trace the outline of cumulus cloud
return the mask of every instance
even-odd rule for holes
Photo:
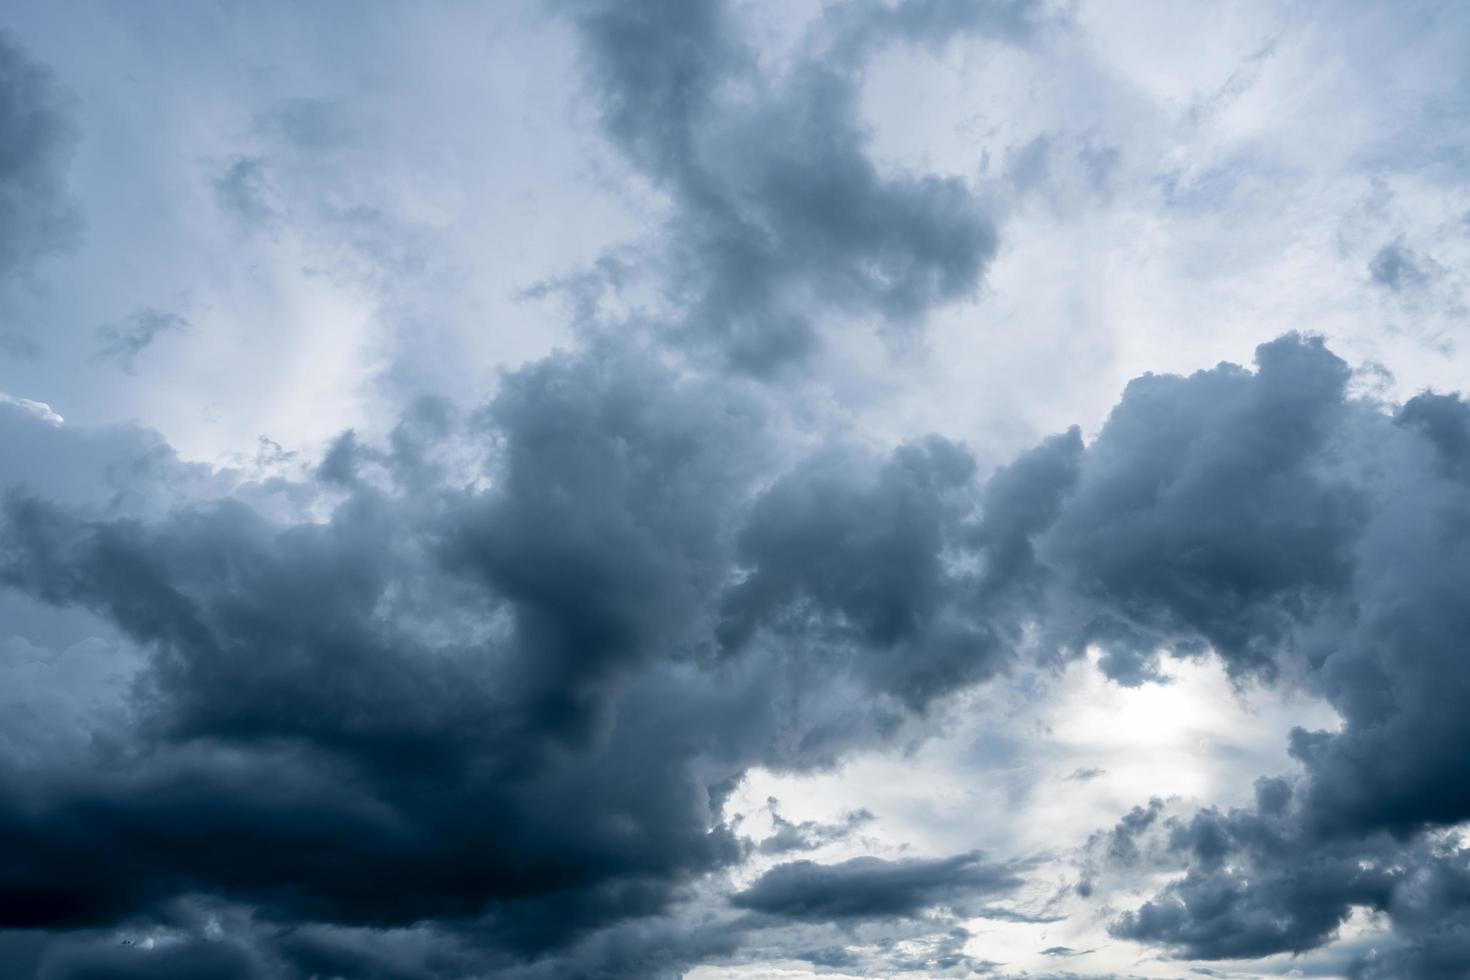
[[[576,927],[577,920],[658,907],[668,876],[730,860],[735,843],[713,825],[709,784],[728,774],[716,761],[702,780],[682,749],[657,765],[638,750],[665,722],[638,711],[611,730],[593,731],[619,673],[679,634],[673,598],[701,562],[700,535],[718,503],[689,490],[690,509],[644,528],[608,493],[620,466],[628,493],[722,477],[687,453],[691,405],[676,411],[647,388],[589,392],[553,364],[522,379],[566,393],[520,415],[514,388],[495,406],[508,420],[505,490],[478,496],[444,487],[418,505],[363,488],[326,524],[279,528],[237,500],[204,505],[151,524],[85,521],[46,500],[14,496],[7,505],[5,581],[49,601],[94,609],[158,652],[145,701],[155,751],[69,790],[62,780],[13,821],[11,834],[37,837],[35,870],[16,869],[5,887],[39,924],[94,923],[141,910],[201,875],[224,893],[264,897],[280,910],[354,923],[482,913],[499,901],[501,917],[525,916],[525,934]],[[255,826],[232,852],[220,852],[205,834],[162,858],[122,827],[190,820],[228,838]],[[544,570],[525,559],[502,566],[495,548],[517,545],[491,533],[507,510],[528,533],[559,533],[538,550]],[[70,839],[49,840],[44,813],[77,805],[76,791],[94,799],[97,814]],[[339,857],[294,870],[306,839],[331,827]],[[417,787],[446,778],[465,786],[451,798],[425,798]],[[77,863],[74,878],[54,871],[77,860],[78,848],[109,854],[107,861]],[[640,767],[632,782],[615,774],[608,752]],[[239,792],[252,802],[226,813],[213,807]],[[635,701],[678,678],[646,678]],[[405,451],[393,463],[412,473],[422,464]],[[574,802],[584,792],[610,794],[592,807]],[[584,426],[594,417],[613,428],[599,436]],[[581,747],[565,758],[555,746],[564,738]],[[568,494],[605,506],[603,518]],[[570,418],[566,442],[550,438]],[[490,864],[464,863],[475,852]]]
[[[1213,648],[1237,674],[1271,678],[1285,673],[1328,699],[1344,720],[1341,731],[1293,731],[1289,748],[1306,772],[1294,782],[1264,781],[1255,808],[1223,815],[1209,810],[1174,825],[1169,845],[1188,868],[1185,876],[1115,925],[1119,936],[1163,944],[1184,955],[1207,958],[1250,957],[1313,948],[1330,938],[1355,906],[1394,913],[1410,880],[1454,878],[1466,852],[1449,842],[1438,852],[1425,837],[1470,819],[1463,757],[1435,748],[1464,738],[1464,675],[1456,668],[1467,626],[1463,604],[1451,598],[1466,587],[1464,457],[1470,412],[1457,396],[1424,393],[1397,407],[1348,396],[1348,369],[1318,341],[1290,336],[1260,347],[1255,374],[1227,366],[1185,378],[1146,378],[1132,384],[1084,461],[1077,489],[1046,536],[1042,551],[1074,582],[1087,617],[1105,617],[1108,631],[1082,635],[1121,648],[1127,659]],[[1114,832],[1114,857],[1128,857],[1136,831],[1121,827]],[[1467,907],[1448,887],[1437,923]],[[1425,931],[1424,956],[1441,940]],[[1155,816],[1139,810],[1140,829]]]
[[[879,155],[866,104],[869,65],[896,45],[944,57],[956,39],[986,37],[991,53],[1077,40],[1031,0],[823,4],[773,60],[743,4],[569,0],[555,7],[571,26],[602,133],[640,179],[658,234],[569,277],[583,326],[601,327],[600,288],[653,282],[656,302],[552,355],[542,345],[459,404],[432,390],[313,449],[273,432],[238,470],[187,463],[161,435],[139,425],[65,425],[47,403],[0,394],[0,487],[0,648],[10,692],[0,738],[0,956],[26,977],[676,977],[694,965],[796,956],[826,970],[1004,975],[1005,938],[1029,930],[1033,966],[1087,966],[1103,938],[1061,928],[1064,902],[1090,903],[1116,942],[1168,957],[1253,961],[1321,949],[1364,913],[1383,936],[1339,951],[1352,978],[1455,976],[1470,951],[1470,768],[1463,647],[1470,630],[1470,407],[1458,394],[1372,395],[1323,339],[1291,333],[1258,346],[1253,363],[1135,378],[1110,412],[996,461],[959,440],[906,424],[831,433],[822,391],[785,387],[831,330],[920,331],[931,314],[981,291],[1001,246],[995,211],[976,177],[936,176]],[[973,846],[1005,816],[976,809],[970,839],[903,841],[858,801],[792,817],[769,800],[770,833],[753,836],[735,805],[757,780],[833,775],[867,750],[911,750],[970,710],[1016,719],[976,689],[1009,673],[1016,699],[1039,699],[1086,655],[1117,685],[1166,684],[1172,660],[1216,658],[1238,691],[1260,685],[1327,702],[1341,725],[1290,733],[1290,771],[1262,773],[1253,800],[1116,799],[1118,767],[1094,754],[1006,777],[1009,804],[1054,792],[1107,801],[1122,816],[1083,845],[1078,879],[1039,881],[1040,858]],[[249,145],[205,156],[214,203],[275,258],[309,261],[303,281],[349,266],[372,291],[405,272],[434,292],[459,273],[423,261],[419,234],[466,202],[352,170],[387,145],[373,129],[402,106],[293,94],[294,77],[241,112]],[[0,280],[20,279],[78,234],[65,172],[76,140],[67,98],[49,71],[0,34]],[[1015,195],[1108,197],[1121,165],[1111,138],[1040,120],[1004,154],[1004,181]],[[1344,262],[1359,289],[1454,291],[1449,236],[1387,239],[1376,226]],[[127,371],[186,319],[130,300],[76,349]],[[1189,114],[1191,127],[1243,98],[1276,57],[1272,44]],[[1174,208],[1219,191],[1207,167],[1154,188]],[[329,263],[297,239],[316,223],[341,241]],[[105,413],[42,388],[71,417]],[[966,917],[996,927],[994,962]],[[964,764],[999,753],[977,740]]]
[[[192,488],[194,503],[109,512],[17,487],[4,503],[0,579],[14,591],[101,617],[151,653],[126,724],[106,744],[41,773],[8,768],[0,830],[17,856],[0,878],[8,926],[100,929],[206,895],[274,920],[355,929],[467,922],[503,963],[530,962],[672,911],[681,888],[740,862],[748,851],[724,817],[723,800],[748,768],[822,766],[1028,655],[1063,656],[1098,643],[1119,682],[1140,683],[1127,666],[1214,650],[1236,677],[1305,685],[1339,709],[1343,730],[1293,733],[1303,777],[1262,781],[1255,808],[1164,818],[1160,802],[1136,809],[1099,844],[1098,874],[1136,862],[1153,834],[1149,860],[1183,863],[1186,875],[1114,924],[1115,934],[1206,959],[1306,950],[1327,941],[1356,906],[1382,911],[1401,925],[1398,957],[1430,957],[1455,939],[1465,852],[1432,834],[1469,818],[1462,758],[1433,748],[1465,736],[1457,662],[1462,618],[1470,409],[1456,396],[1426,394],[1390,407],[1349,394],[1347,367],[1318,340],[1291,335],[1259,347],[1255,371],[1233,366],[1134,382],[1090,446],[1072,429],[981,479],[963,447],[934,437],[876,455],[836,445],[789,465],[773,448],[764,408],[740,384],[684,379],[634,347],[550,356],[508,376],[497,398],[469,415],[435,399],[416,404],[382,446],[345,435],[289,495],[327,504],[328,519],[284,518],[237,491],[220,496],[161,447],[121,443],[158,461],[130,479]],[[797,861],[773,867],[731,900],[735,908],[805,923],[895,918],[1016,889],[1024,869],[966,854],[944,859]],[[78,466],[107,445],[16,410],[14,440],[74,442]],[[815,824],[778,826],[769,853],[836,839],[844,830]],[[712,944],[739,947],[729,927]]]
[[[7,926],[71,930],[167,916],[171,904],[200,895],[253,909],[266,920],[401,929],[424,920],[468,923],[504,964],[567,949],[613,926],[664,914],[683,885],[740,860],[745,850],[721,815],[724,797],[748,766],[807,768],[890,733],[914,704],[881,622],[858,620],[856,642],[818,663],[800,655],[819,623],[734,650],[716,640],[728,609],[744,600],[731,574],[755,554],[737,543],[767,508],[747,505],[758,476],[773,467],[759,409],[738,387],[693,386],[634,350],[602,349],[595,354],[555,356],[510,376],[496,399],[468,417],[437,401],[416,406],[382,448],[343,436],[309,483],[257,491],[332,503],[327,521],[280,517],[243,492],[210,497],[207,481],[184,506],[114,515],[17,487],[6,498],[0,544],[0,582],[24,595],[101,617],[151,653],[125,726],[109,734],[107,753],[83,752],[42,773],[8,769],[0,832],[18,855],[0,877]],[[815,569],[852,561],[882,565],[893,528],[929,527],[915,556],[921,567],[964,530],[935,496],[973,479],[973,464],[958,446],[933,442],[875,460],[845,459],[843,471],[891,498],[875,516],[877,552],[849,555],[841,537],[813,537]],[[1012,879],[968,856],[954,865],[950,894]],[[926,697],[985,676],[951,652],[954,666],[925,683]],[[936,606],[903,600],[898,630],[929,636]],[[186,482],[187,468],[162,457],[156,479]],[[851,583],[830,592],[834,612],[854,608]],[[914,895],[935,897],[940,884],[920,874]]]
[[[1164,819],[1160,802],[1136,809],[1102,843],[1099,869],[1136,862],[1151,834],[1150,861],[1183,862],[1187,874],[1114,924],[1115,934],[1202,958],[1250,957],[1308,949],[1329,939],[1355,906],[1380,910],[1402,925],[1399,957],[1429,956],[1454,937],[1465,851],[1431,834],[1468,818],[1462,759],[1431,747],[1464,735],[1454,663],[1462,624],[1464,490],[1470,411],[1457,397],[1425,394],[1392,409],[1348,394],[1349,371],[1320,341],[1291,335],[1261,346],[1256,365],[1135,381],[1090,446],[1073,429],[981,479],[963,447],[933,438],[877,455],[831,446],[790,465],[772,447],[763,407],[738,383],[691,382],[628,346],[551,357],[510,375],[495,399],[467,416],[439,400],[417,404],[381,447],[345,435],[290,494],[329,505],[329,519],[283,518],[238,492],[219,496],[166,454],[140,477],[194,487],[195,503],[120,516],[13,487],[4,506],[0,581],[49,604],[89,610],[151,652],[127,723],[98,748],[41,773],[8,769],[0,829],[16,855],[0,879],[7,925],[66,930],[164,916],[172,903],[208,895],[272,920],[363,930],[466,922],[504,965],[582,949],[675,909],[680,889],[741,861],[748,851],[724,817],[723,800],[749,767],[821,767],[1027,655],[1064,656],[1090,643],[1110,646],[1116,664],[1214,649],[1234,674],[1320,690],[1345,719],[1342,731],[1292,734],[1304,777],[1262,781],[1255,808]],[[964,854],[952,858],[782,863],[730,899],[735,908],[793,922],[892,919],[1017,889],[1025,868]],[[18,439],[78,438],[21,412]],[[785,827],[800,847],[844,832],[815,824]],[[738,948],[737,928],[710,932],[711,948]]]

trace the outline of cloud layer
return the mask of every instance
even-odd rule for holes
[[[127,20],[126,44],[168,53],[157,90],[178,124],[117,176],[147,174],[155,198],[98,189],[109,138],[130,147],[106,65],[78,90],[31,51],[68,52],[65,27],[31,11],[0,42],[0,348],[40,364],[0,404],[0,977],[422,978],[735,977],[786,967],[859,975],[1034,976],[1037,970],[1288,970],[1357,978],[1460,976],[1470,949],[1470,771],[1464,638],[1470,634],[1470,400],[1403,385],[1325,326],[1249,317],[1254,356],[1217,361],[1203,321],[1176,324],[1179,352],[1092,341],[1094,308],[1075,303],[1074,247],[1121,268],[1162,229],[1238,212],[1254,221],[1227,255],[1176,250],[1178,264],[1253,270],[1268,221],[1242,203],[1246,190],[1305,166],[1252,115],[1253,91],[1283,62],[1308,66],[1367,45],[1371,16],[1356,12],[1336,36],[1287,26],[1190,96],[1170,129],[1143,108],[1174,63],[1115,61],[1119,24],[1086,4],[863,0],[786,9],[720,2],[567,0],[519,19],[367,17],[352,26],[280,9]],[[1082,672],[1106,692],[1164,692],[1187,715],[1182,670],[1217,670],[1220,698],[1273,697],[1293,719],[1273,771],[1242,751],[1230,770],[1249,797],[1204,782],[1200,799],[1120,789],[1100,752],[1033,772],[1021,747],[1057,738],[1040,705]],[[1413,118],[1443,138],[1423,152],[1362,138],[1322,153],[1440,182],[1433,225],[1393,217],[1396,197],[1375,171],[1334,199],[1333,247],[1374,312],[1429,322],[1417,344],[1462,312],[1452,136],[1433,104]],[[510,58],[495,144],[506,168],[487,175],[459,131],[479,117],[463,65],[494,73]],[[201,463],[173,435],[259,399],[246,444]],[[155,431],[106,389],[183,392]],[[275,46],[319,29],[362,53],[340,62]],[[941,379],[973,369],[993,415],[966,414]],[[1027,304],[1056,300],[1076,333],[1033,337]],[[1426,51],[1459,20],[1409,12],[1405,37]],[[942,139],[924,129],[953,106],[923,94],[930,83],[972,97]],[[245,52],[217,75],[195,53],[237,32]],[[185,241],[164,234],[163,200],[209,232]],[[958,761],[934,780],[913,761],[938,742]],[[882,757],[903,786],[862,785],[861,763]],[[1060,818],[1057,786],[1109,804]],[[249,80],[250,103],[215,102],[232,71]],[[1159,209],[1125,228],[1101,217],[1142,202]],[[1147,730],[1155,719],[1090,719],[1099,746],[1111,725]],[[966,812],[969,834],[943,828],[939,804]],[[568,299],[553,328],[534,318],[546,298]],[[485,323],[481,279],[503,294]],[[543,241],[556,262],[515,264]]]

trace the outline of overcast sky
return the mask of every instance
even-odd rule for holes
[[[19,2],[0,9],[0,980],[304,980],[1285,977],[1438,980],[1470,970],[1470,431],[1470,57],[1470,5],[1057,0],[515,0],[478,3]]]

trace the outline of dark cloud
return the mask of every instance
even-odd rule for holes
[[[387,930],[352,928],[314,924],[301,924],[277,931],[260,943],[269,949],[282,974],[293,977],[348,977],[366,980],[435,980],[439,978],[470,975],[483,966],[483,959],[458,936],[445,930],[421,927]]]
[[[1051,440],[994,474],[979,493],[974,486],[974,460],[959,446],[938,438],[902,446],[880,464],[860,454],[839,451],[818,455],[775,483],[755,504],[737,542],[745,577],[724,596],[720,629],[722,648],[737,651],[756,637],[799,638],[811,646],[824,639],[854,661],[876,690],[897,695],[914,707],[1001,670],[1014,648],[1043,576],[1032,551],[1031,537],[1055,516],[1063,490],[1073,478],[1081,439],[1075,430]]]
[[[600,374],[584,362],[554,362],[513,379],[488,414],[504,434],[503,489],[478,495],[441,487],[422,501],[359,490],[327,523],[279,527],[233,499],[178,512],[159,522],[89,521],[34,497],[11,497],[5,517],[4,581],[47,602],[91,608],[158,652],[140,700],[146,743],[99,773],[54,779],[0,819],[8,839],[35,858],[8,868],[0,893],[28,925],[98,924],[145,911],[160,898],[201,888],[259,903],[282,914],[361,923],[486,914],[510,942],[548,943],[591,922],[659,907],[680,875],[734,858],[735,840],[719,828],[708,784],[732,773],[716,759],[695,774],[704,733],[685,732],[662,753],[647,750],[688,721],[635,706],[678,690],[677,680],[647,678],[616,721],[603,713],[620,675],[658,651],[669,658],[695,613],[692,597],[680,616],[677,597],[709,574],[720,487],[734,488],[735,434],[703,431],[718,460],[694,437],[702,420],[735,427],[742,417],[714,401],[678,393],[655,375]],[[416,474],[431,467],[405,448],[418,436],[400,435],[395,459]]]
[[[1190,872],[1138,909],[1122,916],[1112,929],[1116,936],[1148,942],[1160,942],[1198,959],[1254,958],[1281,952],[1301,952],[1315,947],[1332,937],[1354,905],[1383,910],[1392,894],[1394,875],[1375,863],[1363,867],[1361,849],[1356,845],[1330,851],[1315,849],[1309,861],[1295,859],[1301,841],[1287,822],[1240,812],[1225,815],[1207,810],[1173,827],[1171,846],[1190,858]],[[1248,863],[1239,861],[1248,852]]]
[[[127,374],[135,373],[136,359],[162,334],[187,331],[190,326],[189,321],[175,313],[152,308],[145,308],[116,323],[99,327],[96,331],[99,345],[94,358],[116,362]]]
[[[1190,647],[1204,641],[1216,650],[1233,673],[1274,673],[1276,652],[1308,616],[1342,596],[1352,577],[1351,543],[1360,523],[1360,489],[1348,481],[1330,480],[1318,465],[1329,457],[1331,439],[1346,425],[1348,368],[1317,340],[1287,337],[1258,348],[1256,374],[1228,364],[1187,377],[1149,375],[1132,382],[1088,453],[1076,489],[1042,543],[1047,562],[1069,577],[1073,592],[1097,600],[1097,615],[1084,632],[1084,639],[1117,648],[1110,673],[1137,683],[1137,659],[1156,646]]]
[[[916,706],[968,679],[993,671],[1003,655],[993,634],[968,616],[959,602],[964,580],[949,573],[945,565],[946,532],[972,503],[964,495],[972,486],[974,462],[959,446],[937,439],[902,447],[883,464],[842,453],[812,460],[778,482],[759,499],[739,538],[739,554],[749,573],[724,598],[721,639],[727,651],[743,647],[761,627],[778,634],[832,635],[844,650],[865,648],[873,653],[863,659],[878,689],[898,693]]]
[[[656,947],[634,941],[635,923],[658,923],[689,885],[747,853],[721,814],[725,797],[750,765],[800,771],[885,736],[903,723],[907,692],[882,689],[908,672],[865,634],[887,627],[858,617],[856,644],[830,661],[807,659],[799,630],[733,651],[717,641],[731,592],[754,491],[778,465],[763,434],[762,410],[738,388],[682,380],[637,352],[605,347],[581,356],[557,355],[507,377],[496,400],[468,417],[436,399],[415,404],[381,447],[342,436],[307,484],[281,480],[224,494],[143,438],[115,449],[133,482],[187,485],[194,494],[126,507],[51,497],[49,482],[9,490],[0,520],[0,582],[19,594],[106,620],[150,655],[122,715],[95,740],[40,772],[8,763],[0,773],[0,843],[18,858],[0,869],[0,922],[11,928],[74,930],[170,920],[175,903],[197,896],[252,910],[262,921],[301,931],[289,942],[255,936],[252,948],[309,963],[358,955],[361,976],[413,955],[369,937],[427,921],[474,940],[463,959],[415,967],[423,976],[538,968],[547,976],[580,975],[570,962],[604,963],[605,975],[637,975]],[[925,528],[924,551],[963,545],[962,509],[941,502],[973,479],[973,464],[960,448],[936,441],[842,468],[881,503],[873,546],[849,555],[841,538],[813,537],[813,570],[847,558],[882,565],[899,529]],[[27,438],[64,446],[78,438],[17,409]],[[915,598],[901,629],[931,637],[935,607]],[[863,587],[840,581],[822,596],[845,614]],[[727,931],[696,932],[701,950],[732,947]],[[834,839],[844,828],[796,825],[803,840]],[[951,685],[984,676],[956,659]],[[967,858],[954,884],[984,877]],[[798,466],[787,478],[801,484],[817,467]],[[132,448],[158,461],[132,470]]]
[[[942,859],[911,859],[893,860],[865,857],[827,865],[802,860],[779,865],[730,898],[735,907],[787,919],[822,922],[913,916],[937,905],[964,902],[974,897],[1009,892],[1024,883],[1014,866],[987,863],[977,851]]]
[[[8,32],[0,31],[0,145],[5,148],[0,154],[0,281],[28,271],[39,258],[72,245],[80,232],[81,218],[67,187],[67,171],[77,142],[68,99],[50,70],[34,61]]]
[[[996,231],[970,187],[953,178],[881,173],[865,153],[866,138],[858,109],[859,55],[883,36],[934,44],[967,30],[1017,38],[1025,35],[1031,4],[864,4],[841,12],[825,59],[809,58],[778,80],[760,74],[727,5],[645,0],[639,3],[574,3],[608,134],[627,157],[672,199],[668,231],[669,295],[679,313],[675,328],[697,347],[709,347],[741,369],[764,374],[804,356],[816,343],[814,319],[818,311],[880,318],[907,326],[932,307],[974,294],[996,249]]]
[[[1350,975],[1353,980],[1394,980],[1410,976],[1416,980],[1453,980],[1464,975],[1466,963],[1470,963],[1470,927],[1466,924],[1463,909],[1456,919],[1442,924],[1431,932],[1417,935],[1408,943],[1385,943],[1383,948],[1375,948],[1354,965]]]
[[[778,71],[746,48],[734,6],[673,0],[569,0],[607,136],[668,207],[655,265],[667,307],[652,314],[656,334],[721,365],[603,343],[507,374],[494,400],[470,413],[432,397],[411,405],[386,440],[344,433],[315,467],[265,440],[256,464],[298,473],[261,482],[184,464],[151,432],[68,428],[39,404],[0,396],[0,619],[22,639],[0,649],[39,660],[82,631],[119,674],[101,705],[5,713],[0,776],[0,968],[29,977],[673,977],[697,962],[736,956],[760,932],[845,971],[998,972],[963,953],[972,937],[940,910],[1035,924],[1056,916],[975,904],[1012,897],[1030,867],[965,853],[951,858],[781,863],[731,897],[727,882],[752,855],[793,854],[847,838],[871,816],[774,824],[763,841],[741,838],[726,803],[751,769],[800,774],[930,723],[939,704],[1034,652],[1048,666],[1100,646],[1102,670],[1123,685],[1160,681],[1164,657],[1219,655],[1236,683],[1295,684],[1338,710],[1340,729],[1292,733],[1293,775],[1262,780],[1250,806],[1177,815],[1154,799],[1093,838],[1080,895],[1111,870],[1178,873],[1112,928],[1169,955],[1251,959],[1325,944],[1359,908],[1381,916],[1393,933],[1352,967],[1357,978],[1457,976],[1469,954],[1470,870],[1458,830],[1470,816],[1464,638],[1470,635],[1470,409],[1456,396],[1425,394],[1395,407],[1351,395],[1349,367],[1316,340],[1291,335],[1260,347],[1254,371],[1236,365],[1134,381],[1091,446],[1074,428],[983,478],[965,447],[934,436],[880,451],[828,445],[793,460],[768,429],[767,407],[722,368],[770,376],[812,352],[830,324],[856,320],[903,331],[980,289],[999,242],[982,195],[970,183],[877,165],[860,104],[867,59],[894,42],[935,49],[966,33],[1026,44],[1044,25],[1038,3],[856,0],[822,12]],[[260,113],[249,150],[213,175],[217,204],[254,228],[307,216],[377,277],[420,268],[413,222],[360,192],[324,195],[367,130],[340,102],[303,97]],[[64,174],[76,139],[56,80],[0,35],[0,280],[20,277],[78,235]],[[1076,182],[1106,194],[1118,151],[1048,132],[1008,161],[1017,190]],[[125,368],[182,318],[150,309],[99,331],[100,356]],[[1433,259],[1394,241],[1368,263],[1373,283],[1404,294],[1441,274]],[[631,267],[612,257],[575,284],[589,323],[601,282],[621,284]]]
[[[248,950],[226,941],[195,940],[164,944],[156,947],[113,941],[58,945],[43,959],[35,980],[191,980],[202,977],[221,980],[263,980],[268,975]]]
[[[1162,944],[1179,954],[1203,959],[1250,958],[1312,949],[1332,939],[1356,907],[1385,915],[1395,931],[1352,969],[1353,976],[1451,976],[1443,964],[1462,939],[1464,916],[1470,912],[1470,855],[1456,840],[1432,835],[1407,842],[1384,833],[1362,836],[1321,837],[1303,819],[1286,780],[1264,779],[1258,782],[1255,807],[1224,812],[1208,809],[1186,818],[1170,817],[1159,825],[1164,850],[1187,863],[1186,874],[1136,910],[1123,915],[1113,926],[1115,936]]]
[[[1186,378],[1146,378],[1133,382],[1081,464],[1081,476],[1039,549],[1067,583],[1084,639],[1123,650],[1123,663],[1145,663],[1161,649],[1185,655],[1213,648],[1236,676],[1291,677],[1326,697],[1344,719],[1341,731],[1293,731],[1289,748],[1306,770],[1298,785],[1264,780],[1255,808],[1223,815],[1208,810],[1174,827],[1171,848],[1187,867],[1185,876],[1117,924],[1118,934],[1198,957],[1252,957],[1311,948],[1328,940],[1354,907],[1385,910],[1410,942],[1401,956],[1430,955],[1432,932],[1393,910],[1417,875],[1444,876],[1465,853],[1432,854],[1425,837],[1470,818],[1465,757],[1442,748],[1470,736],[1460,705],[1470,692],[1460,664],[1470,621],[1458,597],[1470,586],[1470,517],[1464,492],[1470,413],[1456,397],[1425,394],[1394,410],[1347,395],[1348,369],[1318,341],[1290,336],[1259,347],[1255,374],[1227,365]],[[1130,861],[1135,833],[1114,833],[1113,859]]]
[[[1215,649],[1236,678],[1303,684],[1342,714],[1342,730],[1293,734],[1300,777],[1261,780],[1253,807],[1174,818],[1155,800],[1095,839],[1080,895],[1110,868],[1182,867],[1183,875],[1115,924],[1116,934],[1196,957],[1252,957],[1309,949],[1330,939],[1355,907],[1381,911],[1397,940],[1362,970],[1422,969],[1454,956],[1470,878],[1449,829],[1470,817],[1465,758],[1442,748],[1468,738],[1461,656],[1470,576],[1470,410],[1457,397],[1426,394],[1394,408],[1349,395],[1347,367],[1318,341],[1291,335],[1260,347],[1255,372],[1226,364],[1191,376],[1139,378],[1089,447],[1075,429],[1046,441],[982,481],[963,447],[932,437],[880,454],[827,446],[792,464],[775,450],[762,407],[738,382],[680,376],[646,353],[612,345],[551,357],[507,376],[496,399],[468,415],[440,399],[417,402],[381,445],[343,435],[310,477],[225,491],[140,434],[84,436],[14,406],[0,406],[0,437],[61,468],[8,491],[0,531],[0,580],[14,592],[107,621],[150,656],[122,713],[86,744],[36,770],[15,758],[0,766],[0,909],[5,927],[77,931],[151,922],[202,942],[208,935],[176,925],[178,903],[205,900],[248,911],[258,925],[228,935],[264,962],[366,975],[644,976],[740,948],[743,931],[902,920],[939,905],[1017,918],[974,903],[1018,888],[1025,868],[967,854],[947,859],[780,864],[731,899],[742,920],[680,918],[692,894],[757,849],[777,853],[833,840],[857,826],[779,822],[767,843],[751,845],[725,820],[724,801],[748,768],[808,771],[914,724],[942,696],[982,681],[1030,649],[1046,658],[1102,643],[1110,671]],[[66,492],[100,470],[143,493]]]

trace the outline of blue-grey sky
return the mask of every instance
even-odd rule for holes
[[[621,978],[1455,978],[1470,972],[1470,667],[1470,404],[1460,397],[1470,365],[1470,7],[1452,2],[1191,3],[1072,0],[555,0],[478,3],[19,2],[0,19],[0,979]]]

